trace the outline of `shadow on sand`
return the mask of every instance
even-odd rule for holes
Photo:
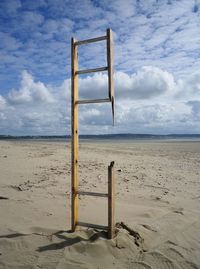
[[[9,239],[23,236],[27,236],[27,234],[17,233],[12,233],[14,234],[0,235],[0,239],[3,238],[8,238]]]
[[[36,251],[41,252],[52,250],[58,250],[66,247],[71,246],[77,243],[84,241],[89,242],[93,242],[99,238],[103,238],[106,239],[107,237],[107,233],[103,231],[100,232],[98,231],[90,236],[87,240],[86,238],[80,236],[80,235],[72,237],[71,239],[68,235],[73,233],[69,230],[70,231],[59,231],[50,235],[45,235],[48,237],[56,236],[57,238],[62,240],[61,242],[49,244],[49,245],[42,246],[37,248]],[[44,236],[44,234],[34,233],[30,234],[14,233],[12,234],[0,235],[0,239],[3,238],[11,239],[15,238],[28,236],[33,235]]]
[[[99,232],[97,232],[87,239],[84,238],[80,236],[76,236],[72,238],[70,238],[66,235],[72,233],[71,231],[60,231],[53,234],[52,235],[64,241],[58,243],[54,243],[40,247],[36,250],[39,252],[42,252],[52,250],[56,250],[61,249],[66,247],[71,246],[77,243],[84,241],[89,242],[93,242],[99,238],[107,238],[107,233],[103,231]]]

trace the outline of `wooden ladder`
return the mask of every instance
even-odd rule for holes
[[[84,104],[97,103],[111,102],[112,106],[113,125],[114,123],[114,95],[113,72],[113,54],[112,37],[112,33],[111,29],[107,29],[107,34],[104,36],[94,38],[80,41],[78,41],[73,38],[71,40],[71,126],[72,136],[71,159],[71,219],[72,231],[75,231],[78,226],[88,227],[105,230],[108,230],[108,238],[113,238],[114,234],[114,229],[115,225],[114,220],[114,162],[111,162],[108,168],[108,193],[103,193],[89,192],[79,191],[78,186],[78,169],[79,147],[78,122],[78,105]],[[108,197],[108,226],[104,226],[100,225],[87,223],[78,221],[78,199],[79,195],[84,195],[104,197]],[[81,100],[78,99],[78,75],[95,72],[101,72],[106,70],[108,73],[108,97],[103,99],[99,99]],[[107,44],[107,67],[102,67],[82,70],[78,70],[78,46],[105,40],[106,40]]]

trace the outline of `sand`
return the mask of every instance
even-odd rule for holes
[[[107,241],[105,232],[89,229],[81,229],[75,233],[70,233],[70,144],[63,141],[16,141],[0,141],[0,268],[55,268],[59,269],[70,268],[164,268],[200,268],[200,142],[182,141],[167,141],[91,142],[82,142],[80,148],[80,190],[107,192],[107,167],[111,161],[115,160],[116,190],[116,222],[122,222],[134,232],[130,233],[125,229],[119,228],[115,238]],[[107,224],[107,198],[81,197],[79,214],[82,221],[105,225]]]

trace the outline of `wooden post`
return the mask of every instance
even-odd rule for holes
[[[78,97],[78,74],[76,73],[78,70],[78,48],[75,44],[75,41],[73,37],[71,40],[71,67],[72,65],[71,74],[71,131],[72,141],[71,148],[72,146],[71,153],[71,165],[72,169],[71,174],[71,227],[72,231],[75,231],[78,220],[78,149],[79,151],[78,144],[78,103],[77,105]]]
[[[112,161],[108,167],[108,238],[111,239],[114,237],[115,233],[115,207],[114,203],[115,199],[114,182],[114,160],[113,163]]]
[[[108,93],[110,101],[111,101],[112,107],[113,124],[114,126],[114,116],[115,112],[114,97],[114,88],[113,71],[113,42],[112,31],[109,27],[109,29],[107,29],[107,55],[108,73]]]

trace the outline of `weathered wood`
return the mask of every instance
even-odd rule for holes
[[[112,104],[112,108],[113,124],[114,125],[115,112],[114,97],[114,88],[113,71],[113,42],[112,31],[111,29],[107,29],[107,55],[108,73],[108,92],[109,98]]]
[[[102,36],[100,37],[93,38],[89,39],[80,41],[77,41],[76,40],[75,45],[81,45],[91,43],[100,41],[108,39],[107,38],[107,36]]]
[[[78,222],[77,225],[83,227],[91,228],[103,230],[108,230],[108,227],[106,226],[96,224],[92,224],[84,222]]]
[[[100,68],[96,68],[81,70],[79,70],[75,73],[78,74],[83,74],[96,72],[100,72],[108,70],[108,67],[98,67]]]
[[[114,176],[114,162],[111,162],[109,166],[108,167],[108,238],[111,239],[114,237],[115,233],[115,203],[114,205],[115,198],[114,181],[115,181]]]
[[[71,73],[71,124],[72,140],[71,163],[72,167],[71,176],[71,219],[72,231],[75,231],[78,219],[78,193],[77,195],[78,187],[78,142],[78,106],[76,102],[77,102],[78,98],[78,75],[75,74],[78,69],[78,53],[74,38],[72,38],[71,43],[71,64],[72,68]]]
[[[100,197],[108,197],[108,194],[107,193],[103,193],[91,192],[82,191],[78,191],[78,194],[81,195],[91,196]]]
[[[108,98],[104,98],[106,99],[95,99],[83,100],[79,100],[75,103],[79,104],[83,104],[96,103],[101,103],[110,102],[110,99]]]
[[[108,194],[104,193],[78,191],[78,155],[79,151],[78,120],[78,105],[82,104],[111,102],[112,106],[113,124],[114,122],[114,96],[113,73],[113,61],[112,38],[112,34],[111,29],[107,29],[107,35],[105,36],[90,39],[81,41],[76,41],[72,37],[71,44],[71,64],[72,68],[71,73],[71,127],[72,138],[71,157],[71,168],[72,166],[71,175],[71,219],[72,231],[75,231],[77,226],[89,227],[97,229],[108,230],[108,238],[113,238],[115,233],[115,227],[114,218],[115,214],[114,201],[114,162],[111,162],[108,168]],[[87,223],[78,221],[78,195],[86,195],[104,197],[108,197],[108,226],[104,226],[100,225]],[[107,71],[108,71],[108,98],[100,99],[78,100],[78,74],[84,74],[94,72]],[[107,40],[107,58],[108,66],[106,67],[95,68],[83,70],[78,70],[78,45],[81,45],[94,42],[100,41],[102,40]]]

